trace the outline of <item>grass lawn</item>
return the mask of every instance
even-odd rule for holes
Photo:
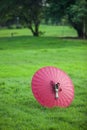
[[[31,36],[27,36],[26,32],[26,36],[22,36],[6,37],[10,31],[8,30],[0,30],[0,36],[1,34],[0,43],[0,130],[86,130],[87,128],[87,73],[87,68],[86,70],[87,62],[87,56],[86,58],[87,50],[87,40],[80,40],[60,39],[56,37],[52,37],[51,38],[53,29],[54,31],[54,26],[52,31],[52,29],[51,30],[50,35],[49,32],[46,38],[46,36],[37,38]],[[74,84],[75,90],[75,97],[70,107],[63,109],[65,108],[58,108],[60,107],[50,109],[42,107],[36,100],[33,95],[31,89],[31,81],[33,74],[40,68],[44,66],[54,66],[59,68],[66,72],[71,77]],[[48,32],[50,31],[49,27],[47,28]],[[74,34],[74,31],[71,31],[72,34]],[[53,36],[54,36],[54,32],[53,31]],[[1,32],[3,32],[2,36]],[[57,33],[56,31],[56,35],[57,37]],[[8,33],[5,35],[3,34]]]
[[[48,25],[50,26],[45,25],[41,25],[40,27],[40,31],[43,32],[42,36],[46,36],[59,37],[64,37],[71,36],[69,37],[73,36],[71,37],[76,37],[77,35],[76,31],[71,27],[63,26],[54,26]],[[30,30],[26,28],[24,29],[1,29],[0,32],[0,37],[8,37],[6,36],[11,37],[11,34],[13,34],[13,36],[32,36],[32,34]]]

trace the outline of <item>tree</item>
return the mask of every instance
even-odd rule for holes
[[[85,0],[80,1],[82,0],[47,0],[47,2],[49,5],[50,6],[46,8],[49,8],[50,16],[51,17],[58,18],[59,20],[63,18],[61,17],[67,16],[68,18],[69,23],[72,25],[72,26],[77,32],[79,38],[86,38],[87,36],[87,1]]]
[[[61,19],[66,13],[65,12],[67,7],[74,2],[74,0],[70,1],[72,0],[46,0],[46,3],[48,3],[48,6],[46,7],[47,9],[46,10],[47,14],[49,14],[49,17],[52,19],[58,19],[56,20],[61,21]],[[48,13],[48,12],[49,12],[50,13]]]
[[[42,15],[43,4],[43,0],[1,0],[0,3],[0,14],[1,18],[0,19],[0,23],[4,22],[2,23],[6,24],[9,20],[10,21],[16,17],[19,17],[20,18],[20,22],[23,24],[27,24],[26,25],[32,32],[34,36],[39,36],[39,26],[41,21]]]
[[[76,0],[75,4],[74,4],[67,8],[67,12],[69,21],[70,23],[74,28],[75,30],[76,28],[77,33],[79,38],[87,38],[87,24],[86,26],[87,20],[87,1],[85,0],[80,1],[82,0]]]

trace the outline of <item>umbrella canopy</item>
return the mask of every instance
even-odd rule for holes
[[[35,97],[40,104],[46,107],[53,107],[57,106],[62,107],[68,107],[71,103],[74,97],[74,89],[73,84],[71,80],[67,74],[61,70],[57,68],[49,66],[42,68],[37,71],[34,75],[32,79],[32,91]]]

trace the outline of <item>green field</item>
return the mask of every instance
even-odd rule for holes
[[[66,39],[62,39],[58,38],[60,31],[61,33],[60,28],[55,27],[55,29],[50,26],[50,27],[46,26],[45,29],[43,26],[42,29],[43,31],[47,29],[47,32],[43,35],[45,36],[36,38],[38,37],[27,36],[28,34],[28,30],[26,29],[21,30],[17,30],[18,34],[12,37],[10,35],[10,31],[15,31],[15,30],[11,30],[3,29],[5,30],[0,30],[0,130],[86,130],[87,128],[87,87],[87,68],[86,70],[87,64],[87,40]],[[54,66],[59,68],[66,72],[71,78],[74,84],[75,92],[75,97],[70,107],[63,109],[65,108],[60,108],[58,107],[50,109],[42,107],[36,100],[33,95],[31,89],[31,81],[33,74],[40,68],[44,66]],[[71,28],[66,27],[67,32],[64,29],[64,36],[68,36],[69,33],[70,35],[71,36],[76,36],[76,32]]]
[[[40,36],[45,36],[60,37],[65,37],[69,36],[72,37],[76,37],[77,35],[76,31],[71,27],[63,26],[52,26],[48,25],[50,26],[45,25],[41,25],[40,28],[40,32],[42,32],[42,35]],[[11,37],[11,34],[13,34],[13,36],[32,36],[32,34],[30,30],[26,28],[22,29],[1,29],[0,32],[0,37]]]

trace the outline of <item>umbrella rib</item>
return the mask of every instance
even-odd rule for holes
[[[64,102],[63,101],[63,106],[66,106],[66,98],[64,98],[64,95],[59,98],[63,97],[62,98],[62,99]]]
[[[67,94],[72,95],[74,94],[72,92],[74,91],[67,90]]]
[[[74,95],[69,96],[70,95],[65,95],[67,94],[63,92],[66,97],[70,100],[72,99],[72,97],[70,97]]]

